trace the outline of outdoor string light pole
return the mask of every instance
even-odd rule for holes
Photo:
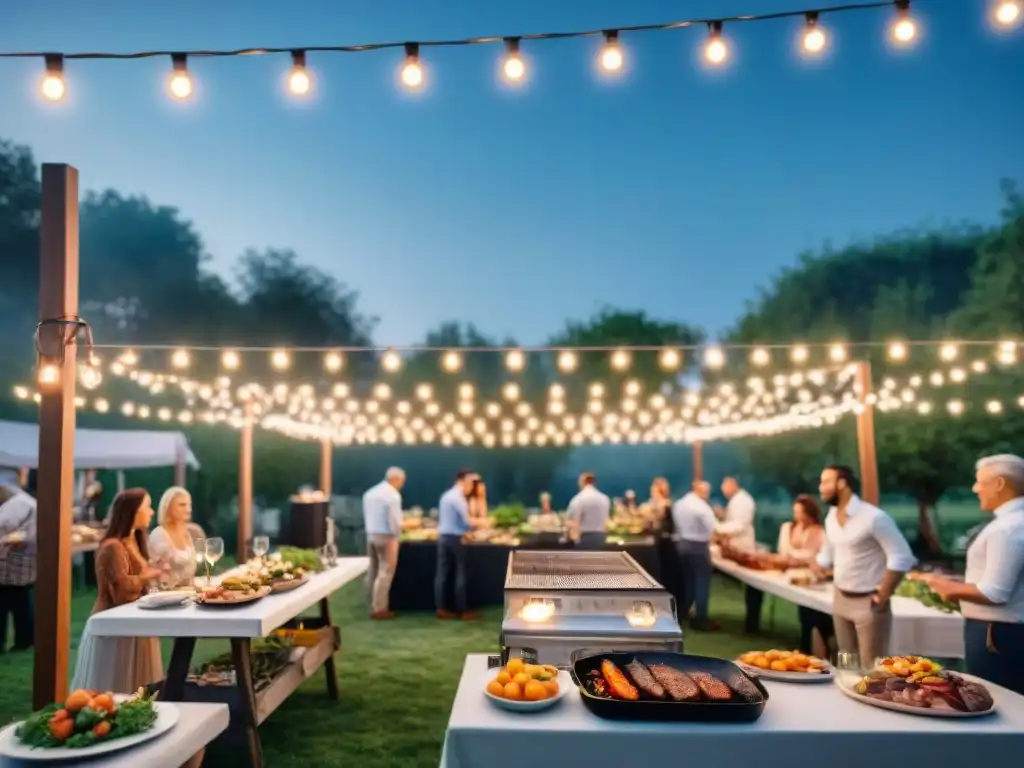
[[[326,498],[329,505],[332,492],[332,471],[333,449],[333,441],[327,437],[323,437],[321,441],[319,476],[319,488]]]
[[[238,520],[237,524],[238,540],[236,550],[237,563],[244,563],[248,558],[248,549],[253,530],[253,477],[252,472],[254,404],[250,398],[245,402],[243,419],[240,430],[238,505]]]
[[[871,363],[866,360],[857,361],[854,383],[856,393],[861,405],[856,412],[856,430],[861,486],[860,497],[871,504],[878,505],[880,496],[874,424],[874,395],[872,385]]]

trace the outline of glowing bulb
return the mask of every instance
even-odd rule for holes
[[[312,85],[312,80],[306,66],[306,62],[305,51],[294,51],[292,54],[292,67],[288,79],[288,89],[295,95],[302,96],[306,95],[311,91]]]
[[[508,400],[517,400],[520,395],[520,389],[517,383],[509,382],[503,388],[503,395]]]
[[[38,371],[37,380],[40,385],[53,385],[59,382],[60,376],[60,371],[59,367],[53,364],[45,364],[40,366]]]
[[[187,368],[190,363],[190,354],[185,350],[176,350],[171,357],[171,363],[174,368],[181,369]]]
[[[718,21],[709,23],[709,38],[706,44],[704,54],[707,61],[712,64],[716,65],[724,63],[728,55],[728,49],[726,44],[721,35],[722,31],[722,23]]]
[[[46,71],[40,85],[41,94],[49,101],[58,101],[64,98],[66,90],[63,72],[63,55],[46,55],[45,64]]]
[[[240,358],[237,352],[231,351],[225,351],[221,357],[221,361],[222,367],[228,370],[237,370],[240,365]]]
[[[326,371],[333,373],[338,372],[343,367],[344,359],[340,353],[336,352],[329,352],[324,357],[324,367]]]
[[[190,97],[193,91],[193,85],[192,80],[187,68],[187,58],[185,54],[172,54],[173,71],[169,83],[169,88],[172,95],[176,98],[184,100]]]
[[[957,345],[953,343],[945,343],[940,347],[939,354],[941,359],[948,362],[956,359],[959,353],[959,349]]]
[[[1020,20],[1021,14],[1020,3],[1016,0],[1003,0],[997,4],[994,16],[997,23],[1003,26],[1011,26],[1015,24]]]
[[[431,385],[424,383],[417,385],[415,392],[417,398],[422,401],[428,401],[432,398],[433,392]]]
[[[670,348],[666,348],[661,351],[659,355],[659,363],[662,368],[666,370],[674,370],[678,369],[682,361],[682,356],[678,350]]]
[[[957,399],[948,401],[947,406],[947,410],[951,415],[958,416],[964,412],[964,405],[962,401]]]
[[[986,404],[986,410],[989,414],[996,415],[1002,413],[1003,409],[1003,405],[1001,401],[995,400],[989,400]]]
[[[770,355],[769,350],[763,347],[759,347],[754,349],[751,353],[751,361],[753,365],[761,367],[770,364]]]
[[[907,345],[901,342],[893,342],[888,346],[887,353],[890,360],[897,361],[904,361],[907,357]]]
[[[896,4],[898,11],[897,18],[892,27],[892,36],[894,41],[899,44],[909,44],[916,36],[917,31],[916,25],[910,15],[910,5],[909,0],[898,0]]]
[[[842,362],[846,360],[847,356],[847,351],[844,345],[836,343],[830,346],[829,353],[830,359],[834,362]]]
[[[559,370],[566,374],[575,371],[578,362],[576,354],[570,351],[563,351],[558,354],[557,363]]]
[[[525,64],[521,56],[519,48],[520,44],[519,38],[507,38],[505,42],[506,48],[506,55],[503,66],[503,70],[506,80],[512,83],[519,83],[523,78],[526,71]]]
[[[462,359],[460,353],[453,351],[447,351],[442,358],[442,366],[444,370],[450,373],[456,372],[460,370],[462,366]]]
[[[99,370],[91,366],[83,366],[80,371],[80,379],[83,386],[87,389],[94,389],[99,386],[102,380],[102,375]]]
[[[419,45],[415,43],[409,43],[405,45],[406,58],[401,73],[401,78],[402,82],[407,88],[415,90],[421,87],[424,81],[424,72],[419,59]]]
[[[271,355],[271,363],[272,367],[278,370],[282,370],[287,369],[290,365],[290,355],[284,350],[274,350]]]
[[[561,384],[555,382],[550,385],[549,390],[549,397],[554,400],[560,400],[564,398],[565,390]]]
[[[792,361],[796,363],[801,363],[806,362],[809,356],[809,352],[807,347],[803,345],[797,345],[792,348],[790,356]]]
[[[508,370],[514,372],[518,372],[523,370],[526,363],[526,359],[524,353],[520,350],[513,350],[508,352],[505,358],[505,363]]]
[[[818,25],[818,14],[815,12],[807,14],[807,23],[803,38],[803,47],[804,51],[810,54],[817,54],[823,51],[826,45],[827,41],[825,33]]]
[[[119,359],[122,364],[126,366],[135,366],[138,362],[138,356],[134,351],[129,349],[122,354]]]
[[[704,360],[706,367],[714,369],[721,368],[725,363],[725,353],[720,347],[714,346],[715,347],[710,347],[705,351]]]
[[[381,364],[384,370],[388,372],[397,372],[402,367],[402,358],[398,353],[392,350],[388,350],[381,356]]]
[[[629,352],[625,350],[616,350],[612,355],[610,360],[612,368],[619,371],[627,369],[631,362],[631,356]]]
[[[618,41],[618,31],[608,31],[604,33],[605,37],[605,43],[600,56],[600,63],[603,70],[607,72],[618,72],[622,68],[624,61],[622,51]]]

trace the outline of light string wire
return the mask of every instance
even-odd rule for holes
[[[189,57],[208,58],[293,54],[297,52],[316,53],[355,53],[394,49],[407,49],[410,44],[421,49],[486,45],[505,43],[511,40],[524,41],[557,40],[605,36],[610,32],[629,33],[668,31],[694,27],[711,27],[717,25],[802,18],[890,8],[901,9],[908,5],[906,0],[878,0],[874,2],[857,3],[764,13],[688,19],[668,22],[560,32],[531,33],[514,35],[482,36],[444,40],[385,42],[350,45],[267,47],[253,47],[237,49],[153,50],[130,52],[85,52],[61,53],[50,51],[0,52],[0,58],[41,58],[59,56],[66,60],[130,60],[183,55]],[[924,2],[933,2],[937,0],[914,0],[915,7]]]

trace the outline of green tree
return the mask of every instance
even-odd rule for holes
[[[37,165],[29,148],[0,139],[0,324],[5,328],[4,339],[0,344],[5,359],[9,361],[16,355],[30,362],[31,334],[38,312],[39,258],[39,218],[41,190]]]

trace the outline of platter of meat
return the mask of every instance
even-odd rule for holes
[[[997,709],[991,693],[978,679],[968,675],[946,671],[933,661],[919,657],[895,657],[880,660],[875,669],[854,683],[846,680],[839,680],[840,690],[848,696],[863,703],[883,708],[915,715],[952,718],[978,717],[991,714]]]
[[[195,603],[200,606],[213,607],[232,607],[247,604],[261,599],[272,592],[270,587],[231,581],[225,578],[219,586],[205,589],[195,598]]]
[[[735,661],[741,669],[751,675],[767,679],[788,682],[806,683],[829,682],[834,678],[833,671],[828,662],[813,656],[794,651],[772,649],[768,651],[752,651],[744,654]]]
[[[607,719],[721,722],[753,722],[762,715],[769,694],[761,683],[747,675],[734,663],[723,659],[678,653],[649,651],[623,651],[573,658],[572,673],[584,704],[593,714]]]

